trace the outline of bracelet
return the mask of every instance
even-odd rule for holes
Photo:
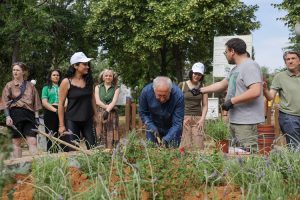
[[[59,127],[64,127],[64,125],[59,125]]]

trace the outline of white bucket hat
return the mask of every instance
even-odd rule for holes
[[[198,63],[193,64],[192,69],[193,72],[204,74],[205,69],[204,65],[200,62],[196,62]]]
[[[89,58],[82,52],[77,52],[73,54],[70,60],[70,64],[72,65],[78,63],[84,62],[88,62],[94,58]]]

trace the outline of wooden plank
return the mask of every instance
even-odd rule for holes
[[[131,107],[130,109],[131,105],[131,100],[130,98],[126,98],[125,113],[125,134],[127,134],[129,132],[130,128],[131,112],[130,113]]]
[[[137,107],[136,103],[132,103],[131,106],[131,129],[136,129],[136,115]]]
[[[271,106],[267,106],[267,117],[266,124],[271,125],[272,123],[272,107]]]
[[[88,153],[87,154],[89,153],[87,152],[83,149],[74,145],[73,145],[58,138],[54,137],[51,135],[44,132],[40,130],[37,130],[38,133],[43,135],[51,140],[53,140],[59,143],[69,147],[75,150],[80,151],[84,153]]]
[[[76,156],[80,154],[84,154],[91,155],[95,153],[100,150],[94,149],[92,150],[84,150],[84,152],[76,151],[67,152],[51,153],[46,152],[32,156],[25,156],[20,158],[16,158],[5,160],[4,159],[4,164],[7,166],[15,165],[21,163],[25,163],[34,161],[33,160],[45,157],[55,158],[56,157],[69,157]],[[110,149],[105,149],[101,152],[109,153],[113,150]]]

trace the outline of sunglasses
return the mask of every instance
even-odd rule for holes
[[[88,62],[81,62],[82,65],[88,66],[89,65]]]
[[[202,74],[198,72],[193,72],[193,74],[198,76],[202,76]]]

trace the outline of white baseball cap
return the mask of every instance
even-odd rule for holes
[[[196,62],[198,63],[193,64],[192,69],[193,72],[204,74],[205,69],[204,65],[200,62]]]
[[[88,62],[94,58],[89,58],[82,52],[77,52],[73,54],[70,60],[70,64],[72,65],[78,63],[84,62]]]

